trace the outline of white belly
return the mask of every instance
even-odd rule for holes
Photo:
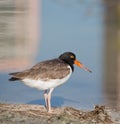
[[[22,80],[24,84],[31,87],[36,88],[40,90],[44,90],[57,87],[58,86],[66,82],[70,77],[72,73],[71,67],[70,69],[70,74],[65,77],[66,78],[60,79],[52,79],[48,81],[43,81],[39,79],[39,80],[28,79],[28,78]]]

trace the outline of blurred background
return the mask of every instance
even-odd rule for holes
[[[81,109],[91,109],[94,105],[98,104],[103,105],[107,105],[113,108],[120,109],[120,1],[116,0],[48,0],[1,0],[0,3],[0,102],[11,103],[44,104],[43,95],[43,91],[39,91],[35,89],[30,88],[24,85],[20,82],[15,82],[13,83],[8,81],[10,72],[14,72],[23,70],[32,66],[40,61],[57,57],[62,53],[66,51],[70,51],[76,53],[77,59],[93,71],[94,73],[90,74],[76,67],[74,72],[70,79],[67,82],[67,83],[55,89],[52,95],[52,106],[70,106]]]

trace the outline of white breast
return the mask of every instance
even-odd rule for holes
[[[22,80],[24,84],[31,87],[36,88],[40,90],[44,90],[56,87],[66,82],[70,77],[72,73],[71,67],[69,65],[68,68],[70,68],[70,72],[69,75],[68,75],[62,79],[52,79],[48,81],[42,81],[41,79],[37,80],[33,80],[33,79],[26,78]]]

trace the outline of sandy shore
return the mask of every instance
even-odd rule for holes
[[[53,112],[51,113],[46,112],[46,110],[44,106],[38,105],[19,104],[12,104],[0,103],[0,124],[38,124],[119,124],[120,119],[119,116],[119,115],[114,117],[113,114],[110,109],[108,109],[104,106],[95,106],[95,108],[91,111],[84,111],[75,109],[70,107],[54,108],[53,107]]]

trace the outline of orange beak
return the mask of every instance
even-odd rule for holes
[[[83,69],[86,71],[90,72],[91,74],[92,71],[86,67],[81,63],[77,60],[76,61],[75,59],[74,64]]]

